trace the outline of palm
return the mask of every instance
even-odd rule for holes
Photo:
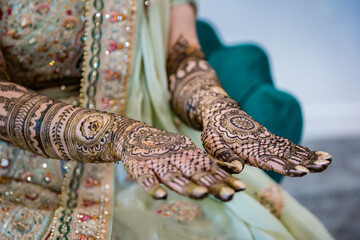
[[[320,172],[327,168],[331,161],[331,157],[328,153],[319,151],[315,152],[293,143],[289,140],[275,135],[271,133],[264,127],[253,119],[241,109],[236,103],[231,100],[224,100],[212,105],[207,111],[202,137],[204,146],[207,151],[217,158],[222,160],[222,164],[230,168],[235,172],[241,172],[244,163],[266,170],[271,170],[283,175],[291,176],[295,177],[304,175],[308,172]]]
[[[117,149],[118,155],[121,155],[126,171],[149,193],[156,198],[166,198],[166,191],[160,187],[161,182],[171,189],[183,195],[195,198],[202,198],[206,196],[208,192],[223,201],[230,200],[235,191],[243,190],[245,188],[243,183],[230,175],[222,169],[218,168],[205,152],[196,147],[188,137],[182,135],[167,132],[147,126],[141,123],[136,123],[130,129]]]

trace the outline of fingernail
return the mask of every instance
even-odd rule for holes
[[[163,199],[167,197],[167,192],[165,190],[160,187],[158,187],[155,191],[155,198],[158,199]]]
[[[326,160],[331,158],[332,157],[329,153],[322,151],[317,151],[315,152],[318,156],[318,159],[321,160]]]
[[[247,186],[245,186],[247,185],[240,180],[235,178],[231,181],[231,185],[234,189],[238,191],[246,189]]]
[[[200,198],[205,196],[208,192],[207,188],[201,186],[197,186],[193,188],[192,195],[197,198]]]
[[[330,161],[326,160],[319,159],[321,160],[316,160],[314,163],[317,165],[325,165],[330,163]]]
[[[234,189],[224,186],[226,187],[222,187],[219,192],[219,195],[222,200],[227,200],[231,198],[234,194],[235,193]]]
[[[308,173],[310,171],[305,167],[300,165],[296,165],[298,166],[295,166],[295,169],[299,171]]]
[[[236,160],[232,161],[231,163],[234,167],[234,171],[236,171],[238,173],[242,171],[244,167],[244,166],[240,161]]]

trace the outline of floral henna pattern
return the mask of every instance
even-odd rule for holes
[[[112,130],[114,124],[118,124],[114,121],[114,115],[110,114],[72,106],[28,90],[15,84],[2,82],[0,85],[0,104],[3,110],[0,113],[0,126],[1,140],[9,142],[21,148],[49,158],[90,162],[112,162],[114,158],[110,155]]]
[[[169,90],[171,98],[172,109],[189,125],[197,129],[201,130],[202,128],[203,109],[205,105],[209,104],[211,100],[222,98],[227,95],[223,89],[214,71],[205,59],[201,50],[197,47],[190,46],[185,38],[180,37],[173,47],[173,51],[169,54],[167,62],[167,70],[169,82]]]
[[[103,115],[92,115],[88,117],[82,123],[80,128],[82,136],[85,136],[86,140],[93,140],[97,134],[101,131],[104,126],[104,124],[106,121]]]
[[[126,138],[128,141],[128,148],[126,149],[131,156],[136,158],[138,157],[142,158],[144,157],[163,156],[167,156],[167,155],[177,151],[181,151],[186,148],[193,147],[191,140],[182,135],[174,134],[170,134],[167,132],[157,129],[152,129],[146,126],[136,128],[136,131],[131,132]]]
[[[171,189],[183,195],[195,198],[203,198],[209,193],[224,201],[230,200],[235,192],[245,189],[245,185],[240,181],[218,167],[207,153],[197,148],[189,138],[185,136],[168,132],[150,127],[143,123],[118,115],[72,106],[39,94],[12,83],[0,82],[0,136],[2,140],[39,155],[55,159],[72,160],[96,163],[105,162],[115,162],[122,161],[127,171],[149,194],[158,199],[166,198],[167,193],[159,184],[164,184]]]
[[[302,176],[309,172],[320,172],[327,168],[331,161],[331,155],[320,151],[314,152],[305,147],[299,146],[284,138],[273,134],[243,111],[240,108],[234,101],[224,99],[206,108],[204,123],[204,130],[202,134],[202,139],[206,150],[226,163],[234,161],[239,157],[247,164],[268,170],[274,171],[283,175],[292,176]]]
[[[150,127],[140,122],[130,120],[126,128],[122,128],[122,132],[116,135],[115,143],[117,141],[116,155],[121,156],[126,170],[149,194],[156,198],[160,199],[166,197],[166,191],[159,185],[162,183],[180,194],[194,198],[203,198],[209,193],[223,201],[227,201],[231,199],[235,191],[245,190],[246,186],[241,181],[231,176],[226,172],[217,166],[206,153],[197,148],[194,144],[188,137],[178,134],[171,133]]]
[[[242,110],[236,101],[232,100],[222,88],[216,74],[206,61],[199,47],[192,46],[181,35],[169,54],[167,65],[171,102],[174,110],[187,124],[202,131],[202,139],[204,147],[208,153],[218,159],[218,164],[234,172],[240,172],[243,168],[245,163],[267,170],[271,170],[287,176],[302,176],[309,172],[320,172],[327,168],[331,161],[331,155],[325,152],[319,151],[314,152],[305,147],[294,144],[290,140],[274,135]]]

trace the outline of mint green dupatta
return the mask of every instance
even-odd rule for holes
[[[249,187],[246,191],[235,195],[232,201],[225,203],[220,202],[212,198],[196,201],[185,198],[174,193],[170,193],[167,201],[155,201],[135,184],[131,186],[121,180],[117,192],[117,199],[115,211],[115,221],[116,229],[113,235],[123,239],[332,239],[329,233],[315,217],[259,169],[247,166],[243,172],[238,175]],[[197,145],[201,147],[200,133],[188,127],[183,123],[172,113],[168,97],[167,80],[165,69],[168,28],[170,8],[173,2],[168,0],[160,1],[155,0],[147,10],[142,6],[142,1],[138,1],[137,30],[133,69],[129,86],[126,105],[126,115],[154,126],[168,131],[182,133],[190,137]],[[156,214],[157,210],[174,202],[179,204],[184,202],[193,204],[199,213],[195,219],[180,221],[173,217],[163,216]],[[124,174],[119,165],[118,175]],[[177,4],[190,1],[176,1]],[[185,211],[187,207],[179,207]]]

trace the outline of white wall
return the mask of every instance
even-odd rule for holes
[[[305,140],[317,138],[353,136],[360,136],[360,0],[354,0],[255,0],[198,0],[199,17],[212,22],[218,30],[223,41],[228,44],[243,42],[254,42],[260,44],[269,54],[272,67],[272,75],[278,87],[296,95],[302,103],[305,120]]]

